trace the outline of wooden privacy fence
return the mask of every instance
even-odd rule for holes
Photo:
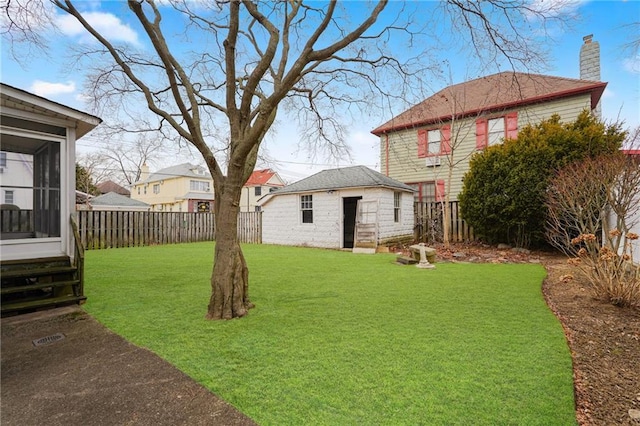
[[[443,241],[444,231],[443,221],[444,213],[444,202],[416,202],[414,206],[415,223],[414,234],[416,241],[428,243],[429,242],[439,242]],[[459,211],[459,201],[453,201],[449,203],[450,207],[450,214],[448,218],[450,226],[449,229],[449,242],[465,242],[474,240],[475,238],[472,228],[461,218]]]
[[[77,211],[80,238],[85,249],[96,249],[143,246],[215,240],[214,213],[158,212],[118,211]],[[261,212],[239,213],[238,222],[238,235],[241,242],[248,243],[261,243]]]

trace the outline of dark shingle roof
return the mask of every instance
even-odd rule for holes
[[[523,105],[527,105],[580,94],[591,94],[591,106],[595,107],[603,93],[607,83],[601,82],[515,72],[502,72],[450,86],[440,91],[373,130],[372,134],[379,135],[393,131],[406,129],[450,120],[452,115],[459,117],[475,115],[494,110],[502,110]]]
[[[97,189],[99,190],[101,194],[105,194],[110,192],[114,192],[126,196],[130,196],[130,191],[118,184],[110,180],[105,181],[96,185]]]
[[[407,185],[364,166],[354,166],[342,168],[325,170],[308,177],[299,181],[269,193],[274,196],[290,193],[313,192],[318,191],[362,187],[384,187],[406,191],[414,192],[414,189]]]
[[[150,207],[147,203],[137,200],[118,194],[114,192],[110,192],[105,194],[95,197],[90,200],[90,205],[110,206],[133,207]]]

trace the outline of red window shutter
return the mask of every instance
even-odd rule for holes
[[[487,134],[487,119],[478,119],[476,122],[476,148],[480,150],[484,149],[488,145]]]
[[[518,115],[517,111],[510,113],[505,116],[506,124],[506,139],[513,139],[517,138],[518,132]]]
[[[441,140],[441,145],[440,149],[442,154],[449,154],[451,151],[451,126],[449,125],[445,125],[447,126],[442,127],[441,132],[442,139]]]
[[[418,133],[418,158],[424,158],[427,156],[428,152],[428,132],[425,130],[419,130]]]
[[[436,200],[437,202],[441,202],[445,200],[445,181],[443,180],[438,180],[436,183]]]

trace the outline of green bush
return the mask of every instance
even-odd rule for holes
[[[489,147],[472,157],[469,170],[464,178],[462,191],[459,198],[462,217],[471,225],[478,236],[489,243],[506,242],[521,246],[539,246],[545,243],[544,226],[546,215],[544,196],[549,180],[555,171],[568,164],[587,157],[595,157],[619,150],[626,134],[618,123],[607,125],[584,110],[575,122],[562,124],[559,116],[555,115],[536,125],[530,125],[520,129],[517,139],[507,140],[502,144]]]

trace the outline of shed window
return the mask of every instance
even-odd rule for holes
[[[398,223],[399,221],[400,223],[400,208],[401,202],[400,204],[401,198],[401,192],[394,192],[394,222]]]
[[[302,195],[301,198],[302,223],[313,223],[313,202],[312,195]]]

